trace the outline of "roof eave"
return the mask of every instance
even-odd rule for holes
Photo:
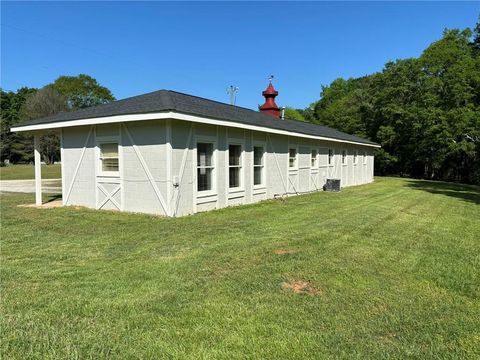
[[[156,120],[171,119],[229,127],[234,127],[275,134],[300,137],[335,142],[351,144],[377,148],[381,147],[379,144],[339,139],[335,138],[277,129],[259,125],[253,125],[235,121],[218,119],[191,114],[182,113],[175,111],[160,111],[162,112],[118,115],[99,117],[44,123],[35,124],[13,127],[10,131],[17,132],[38,131],[64,128],[69,127],[87,126],[105,124],[141,121]]]

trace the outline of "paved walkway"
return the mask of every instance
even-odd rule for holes
[[[16,192],[31,193],[35,193],[35,180],[2,180],[0,183],[0,192]],[[61,179],[47,179],[42,181],[42,193],[61,193]]]

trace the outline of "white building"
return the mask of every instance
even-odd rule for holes
[[[73,112],[61,113],[50,117],[34,120],[11,130],[35,133],[37,196],[37,204],[41,203],[40,160],[37,141],[43,131],[58,130],[61,141],[62,195],[64,205],[78,205],[98,209],[115,209],[125,211],[150,213],[169,216],[179,216],[234,205],[251,203],[279,196],[292,195],[321,190],[327,178],[340,178],[342,187],[373,182],[373,150],[379,144],[322,126],[280,118],[280,111],[273,100],[278,93],[270,85],[263,93],[267,100],[259,112],[171,91],[163,90]]]

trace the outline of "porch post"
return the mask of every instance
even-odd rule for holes
[[[34,138],[34,153],[35,175],[35,184],[36,204],[37,206],[42,205],[42,199],[41,176],[41,166],[40,143],[40,135],[39,133],[35,133]]]

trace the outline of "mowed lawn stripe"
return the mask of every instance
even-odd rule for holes
[[[454,185],[393,178],[377,178],[374,184],[344,189],[341,193],[319,193],[222,210],[176,219],[166,219],[153,216],[68,208],[45,210],[18,208],[16,204],[32,201],[32,195],[6,195],[2,197],[2,333],[1,350],[10,358],[55,358],[64,357],[95,358],[330,358],[475,358],[479,353],[480,304],[478,287],[479,221],[479,188]],[[307,283],[310,290],[297,293],[281,285],[285,283]]]

